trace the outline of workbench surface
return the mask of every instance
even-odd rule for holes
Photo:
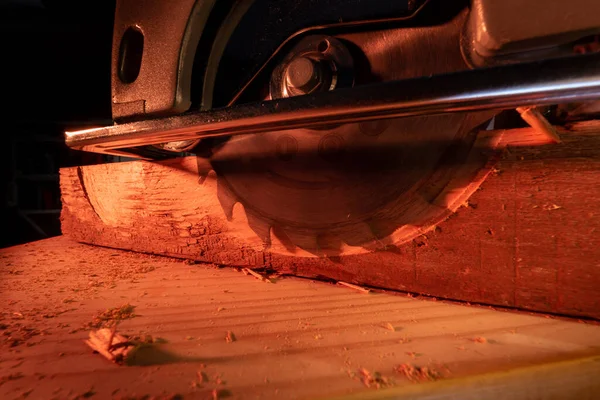
[[[79,398],[141,398],[153,396],[212,399],[216,392],[219,398],[309,398],[368,393],[384,396],[390,388],[399,399],[403,390],[414,395],[416,388],[427,388],[493,372],[540,365],[568,365],[563,362],[588,363],[579,372],[584,378],[591,364],[596,369],[600,346],[600,327],[596,323],[415,298],[405,294],[373,292],[367,293],[340,285],[283,276],[268,283],[234,269],[84,245],[59,237],[0,250],[0,300],[3,305],[0,320],[0,398],[56,399]],[[89,325],[100,312],[127,304],[134,306],[136,317],[119,322],[117,332],[124,335],[149,335],[167,342],[150,346],[127,366],[114,364],[83,343],[90,331]],[[412,380],[434,380],[439,382],[413,382],[396,369],[404,363],[404,369],[428,367],[423,375],[407,373]],[[576,385],[598,384],[591,377]]]

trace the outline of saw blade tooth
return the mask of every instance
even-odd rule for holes
[[[271,244],[271,223],[265,220],[251,212],[246,211],[246,215],[248,223],[248,225],[257,235],[262,241],[265,249],[270,248]]]
[[[374,219],[368,222],[369,228],[373,235],[377,240],[383,240],[393,233],[397,229],[406,223],[399,221],[401,222],[396,222],[391,219]]]
[[[353,224],[351,229],[345,229],[337,234],[343,242],[350,246],[361,247],[371,250],[382,250],[386,248],[386,246],[376,234],[376,232],[370,224],[370,223],[364,222]]]
[[[196,157],[197,162],[198,182],[201,185],[203,185],[211,172],[213,172],[212,167],[209,161],[205,158],[203,158],[199,156]]]
[[[318,247],[323,254],[324,255],[336,255],[340,253],[343,246],[343,242],[341,238],[337,235],[329,233],[322,233],[318,235],[316,239]]]
[[[405,228],[407,229],[413,227],[406,222],[392,223],[387,219],[374,219],[369,222],[369,226],[376,239],[372,244],[379,250],[389,250],[395,248],[394,233],[399,230]]]
[[[291,242],[296,246],[313,254],[317,255],[320,253],[320,249],[318,245],[316,236],[315,236],[314,232],[306,231],[300,231],[289,229],[284,228],[284,232]]]
[[[235,196],[228,187],[223,181],[222,179],[217,179],[217,198],[223,210],[228,221],[232,221],[233,211],[233,207],[238,201]]]
[[[280,226],[274,225],[271,228],[271,232],[276,241],[282,245],[287,251],[291,253],[295,253],[297,249],[296,245],[292,242],[284,230]]]

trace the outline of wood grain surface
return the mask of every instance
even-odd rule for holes
[[[236,399],[261,398],[301,399],[353,395],[357,398],[409,398],[538,399],[575,398],[592,399],[598,388],[600,326],[594,323],[515,312],[495,311],[488,307],[459,305],[376,291],[365,293],[347,287],[292,277],[277,278],[270,284],[234,269],[79,244],[64,236],[0,250],[0,399],[174,399],[212,399],[216,389],[220,398]],[[95,353],[84,342],[98,314],[127,304],[133,307],[133,318],[122,320],[117,326],[117,334],[164,339],[136,355],[128,365],[118,365]],[[424,381],[396,372],[401,364],[430,369]],[[226,340],[229,331],[237,338],[232,343]]]
[[[569,315],[600,318],[600,241],[597,236],[600,229],[600,124],[595,122],[576,123],[559,131],[562,143],[554,144],[531,128],[482,132],[480,140],[493,144],[497,153],[476,177],[465,183],[453,201],[445,205],[435,217],[415,226],[401,227],[392,239],[383,241],[379,250],[372,252],[354,248],[343,249],[340,254],[318,257],[278,241],[274,234],[271,248],[265,252],[263,242],[249,227],[246,214],[240,204],[234,205],[232,218],[228,221],[218,200],[215,175],[211,173],[202,185],[198,183],[199,170],[208,168],[193,157],[157,162],[141,161],[61,169],[61,186],[63,203],[62,232],[77,241],[104,246],[188,258],[221,264],[273,269],[283,273],[307,277],[322,277],[358,284],[425,294],[446,298]]]

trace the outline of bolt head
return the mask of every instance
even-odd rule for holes
[[[305,57],[297,57],[291,61],[286,70],[286,82],[289,87],[308,93],[318,86],[320,82],[320,76],[317,64],[309,58]]]

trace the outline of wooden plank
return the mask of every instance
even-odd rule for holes
[[[600,318],[600,243],[594,235],[600,230],[600,133],[600,122],[576,123],[560,131],[562,144],[551,144],[531,129],[482,133],[482,140],[492,141],[505,150],[496,165],[480,174],[477,183],[456,197],[454,215],[441,213],[427,225],[415,229],[403,238],[408,240],[376,252],[364,254],[343,253],[338,256],[315,257],[303,251],[287,252],[285,245],[275,241],[269,252],[263,251],[263,241],[248,227],[246,214],[239,204],[234,206],[232,220],[228,222],[217,199],[216,179],[210,174],[201,186],[197,183],[199,171],[208,168],[193,157],[154,163],[140,162],[100,165],[60,170],[63,203],[62,220],[63,233],[81,242],[151,253],[171,255],[222,264],[272,268],[281,272],[309,277],[324,277],[356,284],[408,291],[453,299],[563,314]],[[467,197],[469,206],[457,208]]]
[[[63,236],[0,250],[0,296],[3,306],[0,315],[0,399],[145,398],[171,398],[176,394],[185,399],[212,399],[211,392],[216,389],[229,392],[227,399],[269,398],[326,398],[353,394],[360,398],[449,398],[489,398],[509,392],[508,398],[522,399],[528,392],[535,399],[578,398],[598,387],[598,358],[600,350],[600,325],[518,312],[495,311],[486,307],[459,305],[375,291],[366,294],[347,287],[286,276],[268,284],[234,269],[203,264],[193,265],[174,259],[79,244]],[[116,364],[95,353],[84,343],[98,314],[129,304],[135,317],[120,320],[116,334],[154,338],[156,345],[138,349],[127,366]],[[396,370],[401,363],[428,368],[440,374],[438,382],[412,382]],[[388,383],[387,388],[366,387],[360,376],[361,369],[380,374]],[[235,342],[226,342],[227,332],[235,334]],[[560,397],[568,389],[574,394]]]

